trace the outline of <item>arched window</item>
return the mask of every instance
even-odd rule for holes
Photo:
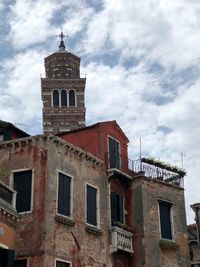
[[[62,108],[63,106],[67,106],[67,94],[66,90],[62,90],[61,93],[61,104]]]
[[[54,90],[53,93],[53,106],[55,107],[59,107],[59,94],[58,90]]]
[[[75,94],[74,90],[70,90],[69,93],[69,105],[70,107],[74,107],[75,105]]]

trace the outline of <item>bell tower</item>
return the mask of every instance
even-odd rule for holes
[[[55,134],[72,130],[85,127],[85,99],[84,101],[86,78],[80,78],[80,58],[73,54],[65,50],[64,37],[65,37],[62,30],[59,36],[61,40],[58,51],[50,55],[44,59],[45,65],[45,78],[41,78],[41,90],[43,105],[43,133],[53,132]]]

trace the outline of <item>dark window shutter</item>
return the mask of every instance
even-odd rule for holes
[[[75,105],[75,94],[74,90],[70,90],[69,93],[69,105],[70,107],[74,107]]]
[[[117,196],[115,192],[111,192],[111,224],[114,225],[117,220],[118,216],[117,200]]]
[[[15,261],[14,266],[15,267],[27,267],[27,259],[21,259],[23,260],[19,260]]]
[[[15,254],[14,250],[11,250],[0,248],[0,267],[13,267],[14,261],[14,254]]]
[[[23,212],[32,210],[31,209],[31,199],[32,191],[31,193],[32,185],[32,171],[30,170],[28,171],[18,172],[14,173],[14,190],[18,191],[17,192],[16,203],[16,208],[18,212]]]
[[[71,199],[70,201],[71,195],[70,189],[71,185],[71,177],[68,176],[61,173],[59,173],[58,193],[58,213],[66,216],[70,216],[70,205]]]
[[[114,222],[119,222],[124,223],[124,209],[123,196],[116,194],[118,193],[112,192],[111,193],[111,224],[113,225],[116,223]]]
[[[55,107],[59,107],[59,94],[58,90],[54,90],[53,93],[53,106]]]
[[[13,267],[14,266],[14,262],[15,252],[14,250],[8,250],[7,253],[7,267]]]
[[[61,93],[61,104],[62,108],[63,106],[67,106],[67,94],[66,90],[62,90]]]
[[[109,162],[110,168],[119,168],[120,166],[119,144],[117,141],[110,137],[109,138]]]
[[[87,186],[87,223],[97,226],[97,189],[88,185]]]
[[[168,239],[172,239],[171,226],[171,204],[166,202],[159,202],[160,218],[161,236],[161,238]]]
[[[118,221],[121,223],[125,222],[124,221],[124,209],[123,196],[118,195],[118,204],[119,210]]]
[[[56,261],[56,267],[70,267],[70,264],[68,263],[62,262],[60,261]]]

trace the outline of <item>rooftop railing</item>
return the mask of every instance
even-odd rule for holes
[[[175,166],[165,164],[165,163],[151,159],[147,158],[143,158],[136,160],[132,160],[116,152],[110,152],[106,154],[107,160],[107,168],[110,169],[117,169],[125,173],[130,175],[131,172],[138,173],[139,173],[143,172],[144,176],[148,177],[149,178],[155,179],[169,183],[180,187],[184,187],[183,180],[184,176],[186,175],[185,171]]]

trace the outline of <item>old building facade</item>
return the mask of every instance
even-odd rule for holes
[[[80,59],[74,55],[66,51],[63,39],[63,33],[61,33],[61,43],[58,51],[45,59],[46,78],[42,79],[43,121],[44,134],[36,136],[28,136],[24,135],[8,140],[0,140],[0,169],[4,175],[0,176],[0,181],[4,187],[11,191],[17,199],[12,203],[14,212],[16,210],[19,221],[13,231],[13,238],[17,240],[9,247],[12,252],[12,264],[6,259],[7,267],[82,267],[189,267],[189,254],[184,199],[183,179],[185,174],[182,170],[145,158],[134,160],[128,158],[128,139],[116,121],[100,122],[85,128],[85,108],[84,101],[85,79],[80,78]]]
[[[184,203],[184,192],[180,182],[180,173],[173,172],[173,179],[169,177],[172,171],[161,169],[163,176],[153,176],[153,172],[158,174],[158,167],[148,164],[143,161],[133,161],[127,158],[127,146],[128,140],[116,122],[99,123],[58,137],[52,134],[21,138],[0,143],[0,160],[2,169],[7,175],[1,178],[3,184],[17,192],[16,203],[16,208],[20,217],[16,232],[15,266],[25,266],[29,267],[44,266],[65,267],[72,266],[77,267],[96,266],[101,267],[160,266],[165,267],[188,266],[189,258]],[[73,140],[82,140],[78,146],[66,140],[77,134],[78,136]],[[86,146],[88,139],[80,138],[86,130],[86,136],[90,136],[90,147]]]

